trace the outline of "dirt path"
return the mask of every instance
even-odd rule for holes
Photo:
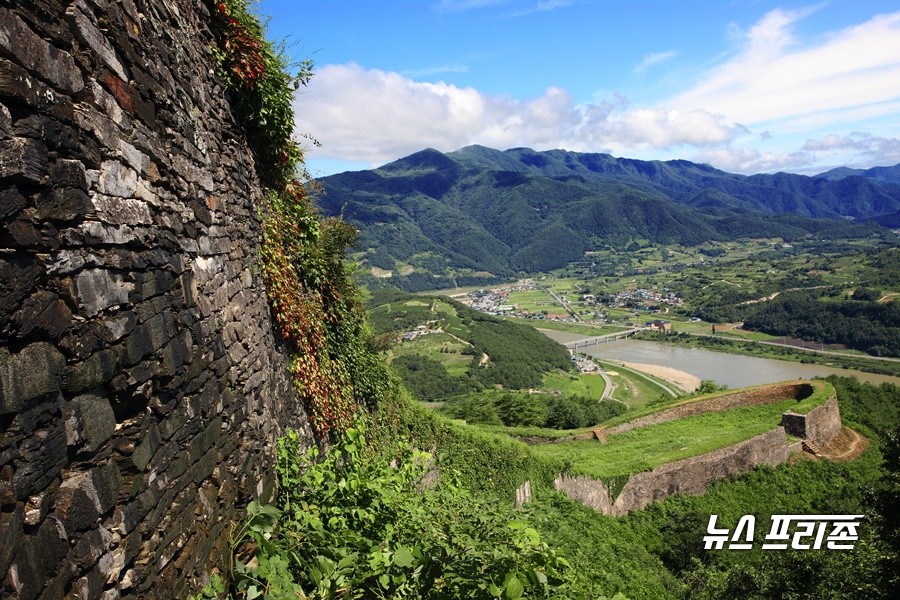
[[[869,445],[869,440],[851,428],[843,426],[841,432],[827,445],[821,449],[818,455],[827,458],[838,461],[849,461],[858,458]]]
[[[688,373],[673,368],[656,365],[640,363],[623,362],[624,366],[650,374],[671,383],[681,389],[688,392],[692,392],[698,388],[701,382],[700,378]]]

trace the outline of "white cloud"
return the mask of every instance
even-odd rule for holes
[[[746,174],[773,171],[795,171],[810,164],[812,157],[808,152],[801,152],[780,153],[747,148],[716,148],[706,150],[695,156],[692,160],[702,163],[707,163],[726,171]]]
[[[794,35],[795,24],[820,7],[794,11],[772,10],[744,32],[732,27],[738,45],[729,58],[702,73],[693,87],[674,97],[644,106],[632,106],[624,95],[610,90],[580,105],[564,87],[550,87],[538,98],[522,99],[501,95],[488,95],[470,87],[414,81],[415,77],[446,72],[466,72],[466,66],[451,64],[400,73],[364,68],[356,64],[330,65],[320,68],[310,88],[297,95],[295,105],[300,129],[322,140],[324,147],[313,152],[316,157],[379,164],[430,146],[446,152],[475,142],[500,149],[523,145],[539,149],[557,148],[651,158],[696,152],[696,159],[726,170],[747,173],[777,170],[811,171],[825,159],[858,166],[900,163],[900,139],[869,133],[827,134],[831,132],[873,126],[886,116],[900,114],[900,12],[879,15],[808,42]],[[441,11],[466,10],[513,2],[504,0],[443,0],[434,7]],[[645,54],[633,70],[638,75],[678,55],[675,50]],[[530,0],[531,12],[556,9],[571,4],[570,0]]]
[[[642,74],[647,72],[652,67],[667,61],[675,57],[679,52],[672,50],[662,52],[650,53],[644,55],[640,63],[633,68],[633,72],[637,74]]]
[[[476,143],[498,148],[529,146],[539,149],[560,148],[582,151],[626,152],[630,148],[667,148],[682,145],[707,146],[729,142],[744,129],[704,110],[677,111],[660,108],[627,109],[620,100],[615,104],[605,101],[578,105],[565,89],[550,86],[541,97],[526,101],[500,96],[488,96],[472,88],[463,88],[444,83],[416,82],[397,73],[365,68],[355,64],[324,66],[317,72],[314,85],[296,96],[295,107],[300,129],[321,140],[324,147],[314,154],[327,157],[376,163],[391,160],[426,147],[447,151]]]
[[[818,140],[807,140],[803,147],[803,150],[823,154],[843,154],[850,157],[849,163],[854,166],[867,167],[879,165],[891,165],[900,163],[900,139],[875,136],[869,133],[861,132],[852,132],[845,136],[830,134]]]
[[[573,4],[573,0],[539,0],[537,4],[530,8],[513,13],[512,16],[516,17],[530,15],[536,13],[546,12],[570,6]]]
[[[745,34],[742,48],[735,57],[709,71],[697,85],[671,100],[670,105],[684,109],[701,108],[749,126],[760,124],[790,125],[790,121],[814,117],[820,125],[842,121],[846,111],[889,102],[900,99],[900,12],[876,16],[864,23],[845,28],[810,46],[800,47],[792,32],[792,26],[814,9],[801,11],[772,10]]]

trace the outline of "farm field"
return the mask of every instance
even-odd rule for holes
[[[605,384],[603,378],[598,374],[583,373],[583,374],[573,374],[558,372],[552,372],[544,375],[543,382],[543,386],[546,391],[555,391],[567,395],[574,395],[597,399],[601,398],[605,389]]]

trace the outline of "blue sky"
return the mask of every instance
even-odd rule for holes
[[[556,148],[644,159],[689,159],[740,173],[787,171],[812,174],[840,165],[866,167],[900,163],[900,1],[834,0],[818,3],[739,0],[708,2],[577,0],[449,0],[415,1],[261,0],[257,10],[270,18],[269,37],[288,38],[295,59],[313,58],[317,74],[294,102],[300,131],[319,139],[322,148],[308,148],[307,160],[314,176],[377,166],[430,146],[446,152],[474,143],[501,149],[526,145],[539,150]]]

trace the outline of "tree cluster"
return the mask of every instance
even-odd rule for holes
[[[895,302],[881,303],[866,301],[821,301],[809,292],[785,293],[773,300],[758,305],[744,320],[745,328],[775,335],[795,337],[823,343],[838,343],[879,356],[900,356],[900,303]]]

